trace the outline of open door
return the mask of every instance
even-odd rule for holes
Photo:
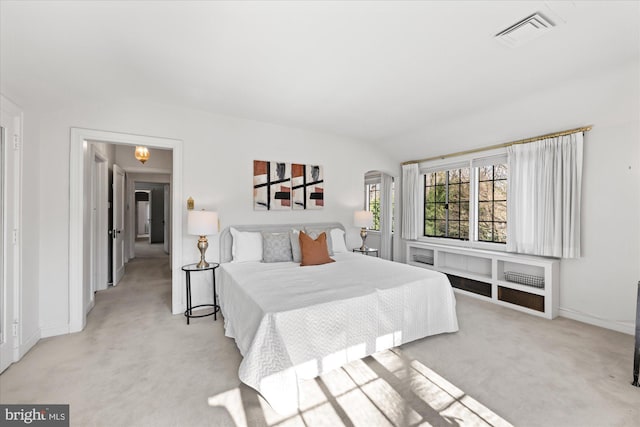
[[[113,168],[113,228],[112,233],[113,245],[112,249],[113,253],[112,259],[113,263],[112,269],[113,273],[113,285],[116,286],[123,276],[125,271],[124,232],[125,182],[124,170],[114,163]]]
[[[155,184],[151,190],[150,195],[150,244],[159,243],[163,243],[165,234],[164,219],[164,189],[162,184]]]

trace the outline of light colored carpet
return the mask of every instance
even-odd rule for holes
[[[193,320],[188,327],[183,316],[170,314],[170,276],[166,256],[132,260],[120,285],[98,293],[85,332],[42,340],[18,363],[13,365],[0,376],[0,402],[5,403],[70,403],[72,426],[262,426],[287,425],[326,426],[429,425],[600,426],[638,426],[640,419],[640,388],[631,387],[633,337],[564,319],[545,320],[458,295],[460,332],[428,338],[367,358],[305,384],[304,411],[284,417],[274,413],[252,389],[239,383],[237,372],[241,357],[232,340],[224,336],[222,318],[215,322],[212,317]]]
[[[156,243],[150,244],[147,238],[137,238],[135,242],[135,253],[136,259],[145,258],[162,258],[166,259],[167,255],[164,251],[164,243]]]

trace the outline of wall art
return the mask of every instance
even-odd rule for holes
[[[254,210],[291,210],[291,163],[267,161],[254,161],[253,170],[254,206]]]
[[[291,168],[292,178],[292,208],[295,210],[309,209],[310,210],[322,209],[324,206],[324,185],[323,168],[319,165],[312,165],[292,164]]]

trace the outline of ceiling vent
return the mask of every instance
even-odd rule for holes
[[[541,36],[545,34],[553,28],[554,24],[539,13],[536,13],[502,31],[495,36],[495,38],[504,44],[510,47],[515,47]]]

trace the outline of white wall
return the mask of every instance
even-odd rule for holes
[[[362,208],[363,174],[371,169],[392,170],[398,166],[386,156],[358,142],[347,138],[154,104],[122,101],[112,105],[79,104],[45,113],[39,127],[40,145],[39,165],[41,169],[39,187],[48,189],[40,194],[40,205],[48,208],[39,212],[41,265],[39,278],[40,290],[40,324],[51,331],[62,330],[68,325],[68,261],[69,181],[69,127],[79,127],[179,139],[184,142],[184,176],[183,195],[195,198],[196,207],[218,210],[222,228],[231,224],[341,221],[347,228],[351,227],[353,211]],[[320,211],[254,212],[252,208],[252,162],[256,159],[320,164],[324,166],[326,206]],[[185,238],[183,251],[185,264],[198,259],[195,236],[187,236],[184,228]],[[218,259],[218,241],[213,238],[206,256],[211,260]],[[349,235],[349,246],[358,245],[357,229],[351,228]],[[205,297],[196,289],[193,294],[196,299]],[[186,199],[184,224],[186,228]]]
[[[636,62],[618,67],[606,73],[561,83],[530,97],[517,99],[511,104],[490,108],[478,113],[442,123],[435,123],[418,132],[398,138],[393,141],[399,149],[412,155],[401,160],[439,155],[543,134],[593,124],[593,130],[586,133],[583,178],[582,225],[582,259],[561,261],[560,314],[595,324],[631,333],[635,319],[636,284],[640,278],[640,136],[640,65]]]
[[[134,173],[127,173],[127,179],[133,182],[156,183],[171,183],[171,174],[156,174]],[[185,205],[186,207],[186,200]]]

